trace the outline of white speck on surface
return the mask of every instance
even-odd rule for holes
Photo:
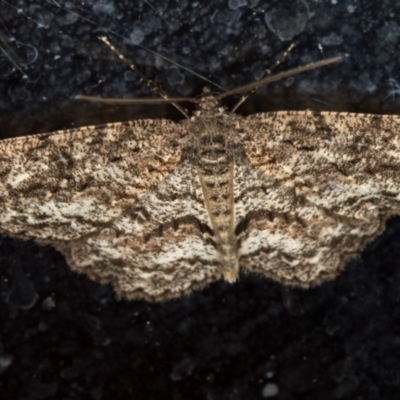
[[[277,385],[273,383],[267,383],[264,387],[262,391],[262,396],[265,398],[269,398],[274,397],[279,394],[279,389]]]
[[[347,11],[351,14],[355,12],[356,7],[352,5],[350,5],[347,7]]]

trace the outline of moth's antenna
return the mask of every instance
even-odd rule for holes
[[[128,65],[131,70],[138,74],[142,81],[144,81],[147,86],[165,100],[165,104],[172,104],[176,108],[187,118],[189,118],[189,115],[186,110],[176,103],[174,99],[172,99],[157,85],[152,80],[147,78],[134,64],[127,59],[110,43],[106,37],[99,37],[99,39],[103,41],[118,57],[122,61]],[[85,100],[91,101],[89,96],[76,96],[76,99]],[[120,102],[113,102],[109,99],[108,103],[121,104]],[[157,104],[153,101],[157,99],[146,99],[149,100],[153,100],[152,104]],[[164,103],[157,103],[162,104]]]
[[[293,48],[296,46],[292,42],[286,50],[273,64],[270,68],[268,68],[260,79],[262,79],[272,74],[272,73],[283,61],[288,55]],[[232,109],[231,112],[235,112],[240,105],[244,103],[251,94],[253,94],[256,89],[255,87],[254,89],[243,95],[241,97]]]
[[[266,77],[262,79],[215,96],[215,100],[220,100],[231,95],[246,92],[248,93],[244,97],[243,95],[244,100],[240,99],[238,103],[234,107],[233,111],[237,109],[249,95],[261,86],[276,81],[295,75],[324,66],[340,61],[343,57],[337,56],[308,64],[281,73]],[[114,99],[93,97],[91,96],[79,95],[75,97],[78,100],[82,100],[89,101],[112,104],[172,104],[186,116],[184,117],[189,117],[186,111],[177,104],[178,103],[186,102],[198,104],[202,102],[202,98],[169,98],[168,95],[160,93],[160,88],[138,71],[136,67],[132,64],[131,65],[136,73],[137,72],[148,85],[153,90],[160,95],[163,99]],[[276,61],[273,67],[274,68],[278,65]]]
[[[216,96],[216,100],[220,100],[228,96],[244,92],[248,92],[253,91],[262,86],[269,83],[273,82],[295,75],[314,69],[334,63],[339,61],[343,58],[340,56],[330,58],[326,59],[316,62],[310,63],[300,67],[294,68],[290,70],[270,76],[265,78],[223,93]]]
[[[144,98],[130,99],[108,98],[102,98],[93,96],[81,95],[76,95],[75,98],[77,100],[81,100],[85,101],[102,103],[109,104],[119,104],[123,105],[138,104],[146,104],[159,105],[163,104],[184,103],[184,102],[193,103],[197,104],[201,102],[201,100],[196,98],[164,98],[160,99],[156,98]]]

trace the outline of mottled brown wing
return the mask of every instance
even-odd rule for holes
[[[95,280],[104,283],[111,283],[119,296],[130,299],[141,298],[152,301],[165,300],[189,293],[206,285],[220,278],[219,256],[212,241],[213,233],[209,225],[209,220],[202,195],[200,182],[195,167],[186,159],[163,181],[145,194],[135,203],[127,207],[119,217],[83,240],[61,243],[56,247],[66,255],[67,261],[72,268],[85,273]]]
[[[144,120],[118,124],[110,124],[104,127],[86,127],[81,129],[0,141],[0,232],[14,237],[31,238],[41,243],[51,244],[64,254],[71,268],[85,273],[98,282],[112,284],[120,297],[159,300],[173,298],[201,287],[219,278],[218,255],[212,243],[212,235],[196,170],[192,164],[181,159],[181,139],[187,135],[181,126],[165,120]]]
[[[385,116],[339,113],[279,112],[253,115],[242,121],[243,146],[250,165],[239,166],[235,188],[236,194],[236,231],[240,245],[241,265],[245,270],[258,272],[284,284],[306,287],[323,282],[336,276],[348,260],[357,254],[384,229],[387,218],[400,212],[400,118],[396,116]]]
[[[12,236],[28,239],[34,239],[44,243],[75,240],[89,235],[122,214],[126,207],[134,203],[144,194],[172,172],[181,159],[181,149],[178,142],[180,135],[179,126],[168,120],[139,120],[123,123],[116,123],[103,126],[88,126],[82,128],[4,140],[0,142],[0,232]]]

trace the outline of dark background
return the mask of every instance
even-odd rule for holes
[[[219,282],[189,296],[162,304],[116,300],[113,291],[69,270],[62,256],[52,249],[0,236],[0,399],[236,399],[264,399],[277,388],[275,399],[395,399],[400,387],[400,219],[392,219],[383,235],[365,249],[336,280],[309,291],[292,290],[256,276],[242,276],[236,285]],[[316,70],[262,88],[238,110],[243,115],[265,110],[323,110],[382,113],[400,113],[399,1],[309,1],[297,1],[217,0],[79,1],[60,2],[0,0],[0,138],[4,138],[93,124],[139,118],[182,118],[172,106],[102,106],[74,101],[75,94],[117,97],[152,97],[150,90],[96,37],[106,35],[133,62],[172,96],[196,96],[206,84],[216,91],[233,88],[257,78],[292,41],[297,45],[278,71],[339,54],[345,58],[341,63]],[[282,10],[282,4],[289,4],[289,11]]]

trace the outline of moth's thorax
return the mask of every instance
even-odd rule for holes
[[[214,149],[226,149],[229,154],[233,148],[241,145],[241,133],[232,129],[233,126],[240,125],[240,121],[243,117],[227,111],[223,108],[215,108],[217,109],[197,111],[190,119],[181,122],[188,135],[186,139],[185,145],[192,148],[197,157],[200,157],[200,150],[210,150],[210,143]]]

